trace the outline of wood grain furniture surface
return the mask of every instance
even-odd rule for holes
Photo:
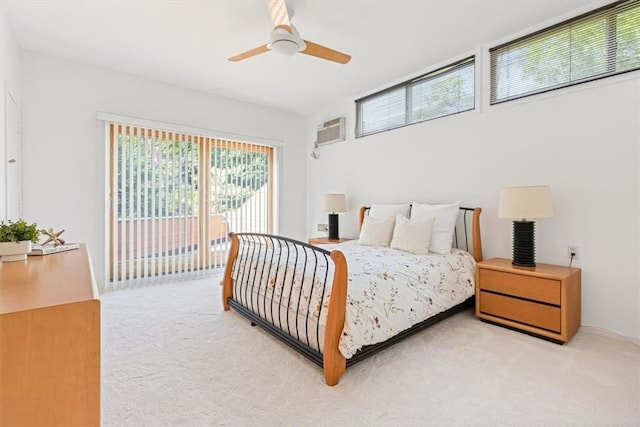
[[[581,269],[545,264],[538,264],[534,267],[514,267],[509,259],[494,258],[477,263],[476,274],[476,317],[486,321],[505,326],[560,343],[568,342],[581,325]]]
[[[353,240],[353,239],[348,238],[330,239],[327,237],[311,237],[308,239],[308,243],[312,245],[313,245],[336,244],[345,242]]]
[[[223,279],[222,299],[224,311],[232,308],[252,321],[252,325],[258,325],[315,363],[323,368],[326,383],[331,386],[336,385],[347,367],[377,352],[422,329],[467,307],[470,299],[430,318],[418,323],[383,342],[362,348],[347,361],[338,348],[345,321],[348,278],[348,267],[344,254],[339,250],[330,251],[285,237],[251,233],[230,233],[231,245]],[[323,292],[331,292],[321,351],[311,347],[285,331],[267,319],[265,302],[256,301],[246,298],[256,286],[260,289],[261,284],[256,282],[271,271],[277,271],[280,267],[272,262],[280,262],[268,248],[291,248],[292,258],[286,257],[286,262],[294,262],[293,259],[318,260],[322,262],[330,258],[334,268],[334,273],[331,283],[324,282]],[[480,220],[481,208],[461,208],[454,239],[454,246],[471,252],[476,261],[482,261],[482,253],[480,231]],[[361,226],[368,208],[364,207],[360,209],[360,224]],[[251,257],[250,272],[242,266],[247,257]],[[295,311],[295,315],[299,319],[307,314]],[[317,332],[304,332],[308,336],[320,336]],[[284,269],[284,277],[295,277]],[[316,269],[305,274],[315,277]],[[305,322],[297,320],[294,324],[309,325]],[[257,265],[261,266],[262,272],[258,274]],[[233,275],[236,268],[240,271]],[[466,246],[459,246],[462,241]]]
[[[27,261],[0,264],[0,426],[100,426],[100,302],[87,247],[83,244],[79,249],[36,257],[28,257]]]

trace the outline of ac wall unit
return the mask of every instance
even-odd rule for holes
[[[341,117],[324,122],[318,126],[316,141],[318,145],[330,144],[331,143],[345,141],[346,129],[346,122],[345,117]]]

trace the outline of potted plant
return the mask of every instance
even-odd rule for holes
[[[8,222],[0,221],[0,254],[3,262],[17,261],[26,260],[28,254],[31,250],[32,243],[37,243],[40,231],[38,229],[36,223],[28,224],[22,218],[14,222],[10,220]]]

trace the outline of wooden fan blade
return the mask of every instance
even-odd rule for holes
[[[267,0],[267,2],[271,19],[274,28],[281,26],[290,27],[290,21],[285,0]]]
[[[265,45],[267,44],[263,45],[243,53],[236,55],[227,59],[230,61],[235,62],[243,60],[257,55],[263,53],[268,52],[270,49]]]
[[[349,62],[351,58],[351,56],[315,43],[304,40],[306,44],[306,49],[300,52],[302,53],[313,56],[328,60],[342,64],[345,64]]]

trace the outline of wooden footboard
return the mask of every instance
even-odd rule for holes
[[[239,248],[239,241],[237,237],[234,233],[230,233],[229,236],[231,244],[223,278],[223,288],[222,297],[223,307],[226,312],[230,309],[228,302],[228,299],[233,297],[232,293],[233,283],[232,273],[235,261],[237,257]]]
[[[323,368],[326,384],[336,385],[346,368],[346,360],[339,350],[338,346],[345,320],[347,288],[347,267],[344,255],[339,251],[329,251],[284,237],[251,233],[230,233],[231,245],[223,279],[222,302],[225,310],[233,308],[267,331],[280,339]],[[319,321],[326,313],[326,323],[323,329]],[[324,304],[325,296],[329,296],[328,305]]]
[[[335,270],[331,293],[324,343],[323,364],[324,375],[326,383],[331,386],[336,385],[346,368],[346,360],[339,350],[338,346],[345,322],[347,291],[347,280],[348,272],[345,256],[339,251],[335,250],[331,252],[331,257],[335,264]]]

